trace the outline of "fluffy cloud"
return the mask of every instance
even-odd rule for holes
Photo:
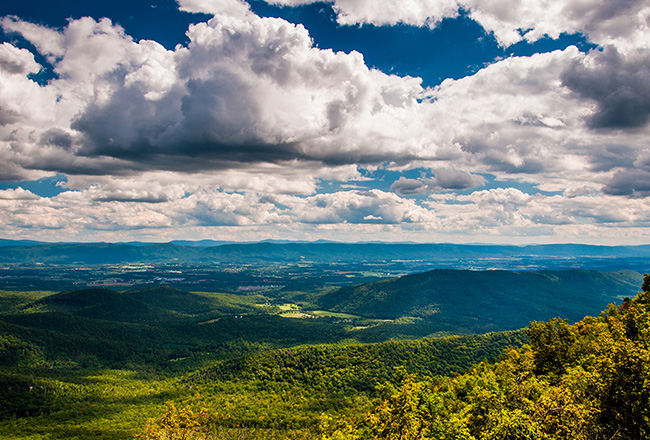
[[[617,172],[608,183],[604,186],[603,191],[604,193],[612,195],[621,195],[635,197],[650,197],[650,171],[646,169],[630,169],[632,170],[621,171]]]
[[[611,129],[644,127],[650,119],[650,85],[647,80],[650,76],[650,49],[640,49],[622,56],[614,46],[608,46],[601,52],[594,52],[589,58],[574,62],[562,73],[562,83],[581,97],[593,100],[597,105],[597,111],[588,118],[589,127]]]
[[[465,189],[482,185],[477,173],[492,173],[499,179],[518,174],[548,189],[563,191],[586,184],[603,185],[622,169],[635,165],[622,159],[614,166],[611,147],[604,151],[602,144],[620,145],[620,150],[638,154],[644,149],[643,133],[607,134],[591,132],[602,125],[621,123],[621,109],[627,110],[628,124],[643,128],[650,111],[646,111],[644,71],[646,56],[594,51],[586,55],[571,47],[563,51],[502,60],[465,79],[446,81],[434,90],[424,90],[417,78],[391,76],[368,68],[359,53],[344,54],[315,48],[305,28],[277,19],[261,18],[249,13],[239,16],[223,14],[189,28],[190,45],[170,51],[151,41],[134,42],[122,29],[105,20],[80,19],[58,32],[8,17],[2,22],[6,30],[20,33],[50,59],[59,78],[42,87],[20,74],[4,73],[34,95],[28,101],[5,93],[5,148],[0,153],[5,159],[6,175],[43,171],[96,175],[134,175],[158,170],[185,173],[241,173],[261,177],[254,169],[275,166],[272,176],[293,175],[296,167],[307,170],[313,181],[303,186],[303,193],[313,192],[316,179],[353,165],[372,167],[388,162],[403,167],[415,163],[431,168],[435,179],[422,183],[432,190]],[[401,193],[422,191],[407,180],[395,184]],[[234,180],[226,189],[252,189],[246,178]],[[28,53],[21,52],[21,69],[37,69]],[[7,46],[5,58],[15,60],[20,50]],[[624,92],[634,85],[640,92],[629,98]]]
[[[401,196],[416,195],[423,194],[427,192],[428,188],[425,183],[418,179],[414,179],[406,178],[402,176],[397,180],[391,184],[390,190],[395,192]]]
[[[115,233],[115,229],[172,231],[181,229],[226,228],[277,228],[293,238],[291,230],[314,231],[384,231],[399,240],[402,233],[455,234],[473,230],[488,236],[516,233],[523,235],[560,232],[567,237],[578,237],[581,230],[596,237],[603,228],[612,236],[648,224],[646,197],[650,196],[648,122],[650,118],[649,57],[645,48],[647,6],[633,0],[613,9],[601,2],[506,3],[409,1],[382,7],[383,2],[335,1],[341,23],[406,23],[429,26],[464,9],[505,44],[567,32],[586,32],[593,41],[611,44],[586,54],[573,47],[550,53],[500,60],[464,79],[447,80],[434,89],[423,89],[419,78],[399,77],[368,68],[361,54],[318,49],[304,28],[279,19],[259,18],[239,1],[180,0],[183,10],[216,14],[211,20],[188,28],[189,45],[168,50],[154,41],[136,41],[108,20],[78,19],[58,31],[5,16],[2,29],[23,35],[53,67],[56,76],[43,86],[30,78],[41,69],[30,52],[5,42],[0,48],[0,180],[36,179],[54,173],[66,173],[68,191],[48,200],[21,189],[0,192],[0,218],[8,233],[39,227],[57,228],[69,236],[93,229]],[[363,180],[361,171],[380,167],[396,170],[426,169],[421,179],[398,178],[388,192],[377,189],[318,193],[323,181],[353,182]],[[460,197],[454,191],[481,188],[488,173],[498,181],[517,180],[558,195],[531,195],[515,189],[481,190]],[[408,196],[429,194],[424,204]],[[623,18],[636,25],[622,26]]]
[[[571,97],[567,90],[559,85],[559,77],[566,65],[584,56],[573,47],[566,50],[523,58],[511,58],[492,65],[471,76],[456,81],[446,80],[436,91],[432,111],[439,119],[445,121],[446,130],[440,140],[450,146],[457,146],[461,154],[455,161],[461,168],[474,172],[490,172],[501,178],[511,175],[526,175],[535,182],[541,182],[534,176],[543,175],[547,184],[552,184],[553,175],[559,175],[562,180],[568,171],[584,170],[585,156],[571,147],[574,143],[592,140],[592,135],[585,132],[580,119],[591,112],[590,106]]]
[[[79,168],[88,165],[88,174],[94,174],[93,165],[123,172],[153,169],[188,171],[234,168],[237,164],[312,161],[336,166],[359,162],[376,163],[392,159],[395,155],[416,157],[421,154],[423,144],[417,139],[401,139],[400,129],[417,126],[413,116],[423,92],[418,79],[390,76],[368,68],[359,53],[345,54],[314,48],[305,28],[277,19],[263,19],[250,14],[242,18],[224,15],[190,27],[190,45],[169,51],[152,41],[135,42],[107,20],[96,22],[89,18],[73,21],[60,33],[14,19],[5,19],[2,24],[6,30],[20,33],[53,62],[59,78],[44,87],[29,84],[46,96],[30,101],[37,105],[43,104],[59,117],[39,136],[45,146],[65,157],[48,163],[62,163],[60,172],[83,173]],[[27,145],[35,132],[24,130],[16,141]],[[14,113],[32,117],[32,112],[19,108]],[[44,168],[46,164],[28,163],[25,168]]]
[[[237,16],[243,16],[249,13],[250,9],[248,4],[239,0],[177,0],[180,10],[193,13],[220,14],[227,14]]]
[[[458,6],[455,0],[404,0],[398,3],[387,0],[336,0],[333,6],[338,15],[338,23],[346,25],[361,23],[369,23],[381,25],[394,25],[400,23],[418,26],[428,26],[433,27],[444,18],[458,16]]]
[[[604,2],[599,0],[576,1],[572,0],[548,0],[544,1],[526,0],[514,3],[503,0],[460,0],[459,4],[470,11],[470,16],[483,26],[486,30],[493,32],[498,41],[505,45],[513,44],[523,39],[535,41],[546,35],[556,39],[561,33],[582,33],[588,35],[591,40],[599,44],[616,43],[627,46],[631,43],[637,47],[647,41],[648,24],[646,20],[650,13],[647,2],[640,0],[613,0]]]
[[[412,0],[397,2],[386,0],[330,0],[340,23],[344,25],[362,24],[387,25],[402,24],[435,27],[442,19],[456,17],[462,10],[494,35],[502,45],[508,46],[523,40],[535,41],[545,36],[557,38],[562,34],[582,33],[590,36],[591,40],[599,44],[615,44],[622,47],[640,47],[648,45],[648,18],[650,14],[650,6],[644,0],[612,0],[604,2],[599,0],[522,0],[515,2],[504,0]],[[315,3],[315,0],[267,0],[268,3],[290,6]]]
[[[34,194],[29,191],[22,188],[17,188],[15,189],[0,190],[0,200],[37,200],[40,198]]]
[[[313,239],[331,237],[353,240],[369,239],[379,233],[385,240],[414,240],[421,241],[442,240],[527,241],[534,237],[537,242],[544,236],[589,242],[634,243],[650,236],[646,228],[650,225],[650,199],[635,199],[606,195],[582,194],[571,199],[561,196],[531,195],[512,188],[484,190],[461,196],[451,193],[432,195],[422,206],[412,200],[378,190],[362,191],[347,191],[309,196],[261,195],[252,192],[230,193],[215,189],[201,189],[191,194],[174,193],[172,188],[153,187],[148,194],[158,196],[158,200],[142,200],[143,192],[117,193],[115,188],[97,186],[79,191],[69,191],[50,198],[39,197],[22,189],[0,191],[0,217],[5,235],[47,239],[53,232],[62,239],[113,240],[120,237],[145,239],[155,233],[155,238],[184,236],[189,238],[215,234],[232,239],[254,239],[262,234],[272,238],[295,239]]]
[[[456,17],[459,13],[459,3],[455,0],[405,0],[397,3],[389,0],[335,0],[329,1],[337,14],[337,20],[341,25],[372,24],[380,26],[387,25],[405,24],[409,25],[434,27],[444,18]],[[315,3],[315,0],[267,0],[268,3],[286,6],[294,6]]]
[[[441,196],[432,196],[426,205],[439,215],[445,228],[461,230],[491,231],[491,233],[508,234],[508,230],[518,231],[524,234],[536,235],[541,226],[558,235],[565,235],[579,236],[584,233],[591,235],[601,234],[614,237],[618,234],[625,234],[624,229],[647,226],[650,219],[649,211],[650,203],[647,199],[639,200],[601,195],[584,194],[571,198],[560,196],[530,195],[513,188],[476,191],[470,195],[458,196],[449,195]]]
[[[327,194],[320,194],[301,200],[283,200],[283,204],[291,206],[299,222],[324,224],[325,223],[385,223],[390,224],[413,223],[427,223],[435,220],[434,214],[419,206],[412,201],[403,199],[392,193],[387,193],[377,190],[368,191],[352,191]]]
[[[402,199],[394,194],[374,190],[366,192],[355,191],[316,195],[308,197],[292,196],[265,196],[250,192],[244,193],[229,193],[214,189],[201,189],[189,195],[175,186],[142,188],[130,188],[124,185],[91,186],[83,191],[68,191],[51,198],[42,198],[22,189],[0,191],[1,218],[8,233],[16,229],[34,227],[38,225],[69,231],[88,229],[108,230],[128,228],[133,229],[164,228],[162,229],[234,226],[261,226],[282,223],[309,224],[314,223],[389,224],[430,222],[435,218],[430,212],[411,201]]]
[[[390,190],[402,196],[414,195],[443,190],[463,190],[478,187],[486,183],[485,177],[464,172],[460,170],[451,168],[440,168],[435,170],[433,178],[424,177],[417,179],[412,179],[401,177],[391,185]]]
[[[483,185],[486,181],[482,176],[473,175],[456,169],[447,168],[436,169],[434,178],[428,180],[428,185],[435,189],[456,190],[462,190],[472,188]]]
[[[30,73],[37,73],[40,69],[40,65],[35,62],[33,54],[27,50],[17,48],[6,42],[0,46],[0,70],[11,75],[24,75]]]

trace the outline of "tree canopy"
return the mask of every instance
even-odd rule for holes
[[[572,325],[561,319],[530,323],[527,330],[531,342],[519,349],[508,349],[497,363],[482,362],[463,375],[451,378],[445,377],[422,381],[400,369],[396,369],[393,380],[380,387],[380,398],[372,411],[351,430],[350,425],[326,428],[322,439],[445,440],[457,439],[478,440],[564,439],[568,440],[607,439],[650,439],[650,276],[646,274],[641,292],[632,300],[626,298],[620,306],[611,305],[597,317],[588,317]]]

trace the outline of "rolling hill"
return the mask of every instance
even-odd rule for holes
[[[62,292],[42,298],[25,308],[34,308],[40,312],[56,312],[91,318],[118,321],[137,321],[150,315],[150,308],[142,302],[118,292],[103,288],[90,289],[76,290]]]
[[[45,297],[25,307],[44,312],[56,312],[96,319],[127,322],[156,321],[169,319],[174,317],[193,316],[208,313],[214,310],[211,301],[207,298],[184,291],[180,289],[162,285],[129,290],[123,292],[119,292],[104,288],[97,288],[65,291]]]
[[[342,287],[319,298],[320,306],[325,309],[368,317],[386,319],[396,319],[406,316],[419,318],[437,326],[440,331],[467,332],[480,332],[521,328],[531,321],[562,317],[574,322],[588,315],[598,314],[608,303],[620,301],[623,297],[635,295],[643,277],[639,273],[628,271],[605,273],[582,270],[526,272],[516,271],[499,271],[435,270],[429,272],[355,286]]]

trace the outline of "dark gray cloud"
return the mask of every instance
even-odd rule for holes
[[[140,169],[161,169],[190,172],[213,169],[238,168],[238,164],[265,162],[277,163],[302,157],[297,144],[280,142],[270,143],[257,134],[255,106],[237,93],[242,90],[193,81],[188,84],[188,93],[180,98],[175,94],[158,101],[148,101],[137,88],[125,88],[118,90],[107,104],[100,106],[92,105],[72,123],[72,128],[82,133],[81,140],[83,147],[77,154],[89,157],[107,156],[133,162],[134,167]]]
[[[616,168],[632,168],[637,158],[638,153],[634,148],[623,145],[609,145],[611,146],[593,147],[590,152],[591,170],[597,172],[605,172],[610,171]]]
[[[619,171],[614,176],[602,190],[605,194],[622,196],[639,197],[650,197],[650,172],[638,169],[632,169],[634,170]]]
[[[636,7],[643,4],[645,0],[609,0],[604,2],[599,2],[598,7],[591,7],[587,10],[580,11],[581,12],[588,14],[587,22],[597,24],[625,14],[627,12],[635,12]],[[575,12],[579,11],[578,7],[575,7]]]
[[[402,196],[417,195],[427,192],[428,188],[426,184],[419,180],[401,177],[391,185],[390,190]]]
[[[445,169],[439,169],[435,171],[435,177],[428,182],[433,187],[451,190],[462,190],[476,187],[485,184],[485,179],[481,176],[471,174],[455,169],[447,168]]]
[[[124,197],[116,196],[98,197],[93,199],[94,201],[101,202],[109,202],[132,203],[149,203],[154,204],[167,202],[170,200],[166,197],[162,196],[158,196],[152,195],[153,196],[133,197]]]
[[[16,112],[6,108],[0,104],[0,126],[8,125],[18,121],[20,119],[20,115]]]
[[[491,171],[499,171],[511,174],[540,174],[547,170],[548,164],[542,160],[531,156],[520,158],[516,161],[513,154],[507,151],[503,151],[493,150],[486,153],[481,161],[489,167]]]
[[[73,136],[63,130],[56,128],[48,130],[41,135],[40,141],[41,145],[51,145],[59,147],[66,149],[70,149],[73,144]]]
[[[177,121],[172,112],[164,110],[177,106],[174,100],[170,98],[152,102],[145,99],[143,93],[135,87],[125,87],[117,90],[108,102],[102,105],[90,104],[71,124],[71,128],[80,132],[82,147],[78,154],[91,157],[98,156],[108,156],[122,158],[139,156],[145,151],[150,154],[161,153],[159,149],[153,147],[165,138],[171,125]]]
[[[433,178],[412,179],[401,177],[391,185],[390,190],[401,196],[406,196],[417,195],[439,190],[463,190],[477,187],[482,185],[487,181],[481,176],[467,173],[460,170],[448,168],[444,168],[435,170],[435,174]]]
[[[531,216],[531,221],[537,224],[552,225],[568,225],[576,223],[574,219],[561,213],[537,213]]]
[[[650,54],[650,50],[645,49],[636,51],[626,56],[619,53],[616,48],[609,46],[600,51],[592,52],[589,57],[593,63],[588,64],[583,61],[576,61],[562,73],[561,78],[563,84],[581,97],[593,100],[597,103],[597,110],[587,121],[589,127],[596,129],[615,129],[638,128],[646,125],[650,119]]]

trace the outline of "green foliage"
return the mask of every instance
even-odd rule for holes
[[[11,334],[5,335],[0,334],[0,365],[9,366],[27,366],[36,364],[43,361],[41,349],[33,344],[25,342]]]
[[[416,382],[414,375],[408,374],[404,367],[399,367],[395,369],[393,380],[395,385],[389,384],[379,387],[379,392],[384,400],[369,415],[369,424],[373,427],[372,438],[391,440],[414,439],[426,438],[430,430],[428,412],[433,403],[428,399],[432,396],[422,390],[423,384]]]
[[[12,292],[0,290],[0,313],[13,312],[19,312],[22,307],[39,299],[53,294],[55,292],[47,291],[30,291],[26,292],[16,291]]]
[[[147,419],[144,432],[137,437],[146,440],[192,440],[204,439],[206,436],[199,432],[200,419],[205,417],[204,413],[196,414],[191,408],[185,408],[177,409],[173,401],[166,402],[164,413],[156,418]]]
[[[472,365],[485,359],[494,359],[508,346],[521,346],[527,339],[523,330],[490,334],[423,339],[414,341],[394,341],[374,344],[352,345],[321,345],[292,348],[260,353],[237,359],[220,362],[214,366],[191,375],[188,380],[193,383],[215,380],[227,380],[231,381],[248,380],[256,381],[262,386],[285,383],[307,387],[314,393],[329,395],[338,393],[373,392],[377,383],[390,379],[394,367],[407,365],[409,371],[423,376],[450,375],[462,372]]]
[[[428,272],[354,286],[345,286],[319,297],[321,307],[329,310],[350,313],[372,318],[395,319],[405,316],[420,317],[427,323],[430,332],[449,331],[456,333],[475,333],[523,328],[531,320],[547,320],[559,315],[571,322],[579,320],[585,316],[599,313],[606,304],[624,296],[631,296],[637,289],[642,277],[639,273],[628,271],[605,273],[583,270],[551,271],[477,271],[440,269]]]
[[[531,344],[518,349],[511,349],[495,364],[481,363],[465,374],[452,379],[444,378],[420,382],[400,370],[391,384],[384,385],[382,397],[367,417],[370,434],[360,438],[383,439],[545,439],[642,439],[650,437],[650,291],[650,276],[646,275],[642,290],[633,301],[627,300],[619,307],[610,306],[600,317],[585,319],[573,325],[559,319],[531,323],[528,329]]]
[[[173,420],[183,420],[185,410],[200,414],[195,408],[206,408],[202,416],[197,416],[200,426],[184,425],[195,439],[205,434],[212,439],[312,439],[321,434],[332,439],[357,439],[357,422],[369,408],[372,397],[376,395],[375,384],[388,380],[394,366],[408,364],[410,372],[425,376],[462,371],[483,358],[494,357],[507,345],[521,345],[525,332],[514,332],[361,345],[310,345],[263,352],[217,363],[211,367],[187,375],[194,367],[190,363],[178,372],[146,368],[147,343],[155,345],[156,338],[168,341],[164,328],[140,324],[94,321],[69,315],[41,313],[21,316],[21,324],[41,322],[39,329],[8,325],[9,330],[23,329],[23,333],[42,343],[46,339],[45,354],[33,364],[7,366],[0,376],[0,429],[7,438],[36,438],[47,435],[52,439],[126,438],[136,433],[165,439]],[[95,365],[103,364],[113,349],[114,360],[108,363],[120,365],[119,356],[126,354],[128,359],[139,359],[136,371],[92,369],[77,356],[77,363],[57,363],[47,357],[62,352],[70,356],[78,349],[86,350],[85,357],[93,353]],[[274,322],[295,325],[284,329],[280,326],[254,327],[254,321],[231,319],[229,325],[243,323],[238,332],[249,326],[250,334],[262,338],[267,330],[278,338],[297,337],[306,327],[297,321],[274,318]],[[120,346],[115,339],[102,355],[100,334],[111,334],[125,339]],[[172,400],[177,411],[162,408],[163,402]],[[13,346],[21,346],[21,340],[8,338]],[[98,344],[90,351],[89,343],[94,340]],[[228,335],[224,328],[215,334]],[[77,340],[71,336],[76,332],[81,334]],[[326,424],[327,417],[335,422]]]
[[[401,440],[650,439],[650,276],[646,276],[642,292],[632,299],[571,325],[562,319],[530,323],[528,330],[364,344],[339,343],[357,332],[324,320],[291,320],[269,315],[215,316],[205,321],[204,306],[212,303],[211,294],[192,294],[173,289],[114,292],[94,291],[84,299],[69,294],[0,315],[0,431],[6,439],[125,439],[137,435],[145,439],[241,439]],[[115,320],[108,314],[86,314],[99,302],[107,308],[125,300],[141,302],[161,320]],[[236,307],[235,296],[219,299]]]
[[[535,365],[535,372],[538,374],[553,374],[560,375],[565,373],[567,367],[571,365],[576,356],[574,349],[577,339],[574,329],[566,321],[558,318],[554,318],[547,322],[532,322],[529,324],[528,331],[534,355]]]
[[[195,318],[199,319],[204,316],[213,316],[219,312],[212,299],[169,286],[151,286],[119,292],[105,288],[96,288],[65,291],[42,298],[32,304],[31,309],[41,312],[59,312],[96,319],[124,322],[153,322],[183,318]],[[237,312],[241,313],[243,308],[238,308]],[[243,310],[251,311],[249,307]]]

